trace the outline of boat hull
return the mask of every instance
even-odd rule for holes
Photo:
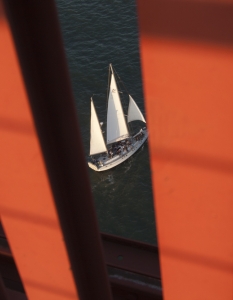
[[[103,166],[97,166],[97,165],[90,162],[88,162],[89,167],[95,171],[100,172],[108,170],[113,168],[117,166],[122,163],[128,159],[144,144],[148,137],[148,134],[147,129],[143,129],[142,131],[143,135],[142,139],[139,140],[133,139],[133,141],[130,147],[132,148],[128,151],[125,151],[125,152],[119,155],[114,156],[114,157],[109,159],[108,157],[106,160],[106,156],[103,156],[98,159],[98,161],[101,161],[102,165]]]

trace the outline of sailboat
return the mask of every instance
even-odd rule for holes
[[[125,117],[114,72],[112,65],[111,63],[109,66],[109,81],[108,100],[107,117],[106,142],[104,139],[102,129],[102,125],[99,121],[92,97],[91,100],[91,111],[90,134],[90,157],[88,163],[90,168],[98,172],[108,170],[122,163],[128,159],[144,144],[148,137],[148,132],[146,127],[141,128],[137,133],[131,134],[129,130],[128,124],[133,121],[141,121],[146,124],[145,118],[131,95],[129,95],[129,101],[127,119]]]

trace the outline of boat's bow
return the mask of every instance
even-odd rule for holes
[[[92,169],[96,171],[98,171],[98,170],[97,166],[90,162],[88,162],[88,166]]]

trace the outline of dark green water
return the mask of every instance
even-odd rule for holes
[[[93,96],[98,116],[100,121],[106,122],[106,99],[108,79],[108,66],[111,62],[130,93],[144,114],[143,98],[138,39],[136,8],[134,1],[119,0],[115,1],[104,1],[56,0],[63,36],[64,42],[73,88],[86,157],[89,153],[90,123],[90,97]],[[101,231],[125,237],[150,243],[156,243],[155,227],[152,197],[152,191],[147,142],[132,158],[114,169],[105,172],[97,173],[89,168],[89,172],[95,204]]]

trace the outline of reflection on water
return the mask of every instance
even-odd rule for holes
[[[144,114],[144,110],[138,46],[137,20],[135,2],[121,0],[110,2],[98,0],[89,2],[70,0],[56,0],[62,29],[66,53],[69,66],[81,131],[83,139],[85,152],[87,157],[89,152],[90,124],[90,97],[93,95],[99,120],[104,122],[103,128],[105,132],[106,112],[106,100],[108,77],[108,66],[111,62],[126,86],[128,91],[133,97]],[[147,142],[140,150],[129,159],[117,167],[105,172],[96,172],[89,169],[91,184],[101,231],[151,243],[156,243],[150,171]]]

